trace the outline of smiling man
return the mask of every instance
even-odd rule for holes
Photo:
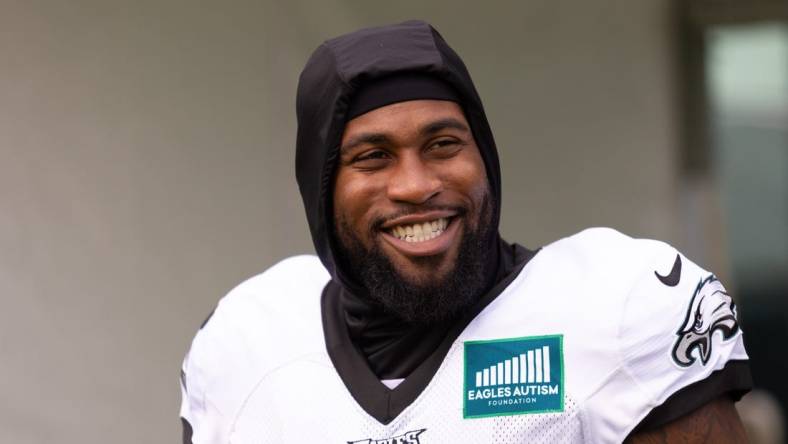
[[[340,256],[363,284],[365,294],[389,311],[408,321],[445,320],[470,306],[491,283],[492,249],[486,247],[496,241],[497,230],[492,224],[492,199],[483,161],[461,108],[456,102],[447,100],[411,100],[380,107],[349,120],[342,137],[333,201]],[[384,84],[384,88],[408,87],[406,81],[391,78]]]
[[[716,278],[664,243],[630,238],[611,229],[589,229],[533,251],[499,237],[501,183],[496,147],[479,98],[462,61],[430,25],[416,21],[362,30],[327,41],[314,52],[299,79],[296,173],[317,255],[292,257],[242,284],[225,297],[195,338],[182,370],[184,443],[341,442],[353,443],[537,442],[741,442],[745,437],[733,404],[751,385],[735,304]]]

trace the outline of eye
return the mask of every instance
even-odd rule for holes
[[[694,326],[693,326],[696,330],[701,328],[703,324],[703,320],[701,315],[698,311],[698,313],[696,313]]]
[[[370,170],[378,169],[384,167],[390,159],[390,155],[386,151],[379,149],[375,149],[363,152],[351,159],[350,164],[359,169]]]
[[[427,149],[430,154],[440,157],[450,157],[456,154],[461,149],[464,144],[462,141],[452,137],[443,138],[437,139],[431,142]]]
[[[379,159],[384,158],[387,156],[385,152],[381,150],[377,150],[365,153],[364,153],[358,156],[353,160],[356,161],[361,161],[371,159]]]

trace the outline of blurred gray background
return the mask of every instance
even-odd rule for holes
[[[589,226],[612,226],[633,236],[664,239],[722,277],[735,292],[744,313],[745,331],[758,339],[749,352],[765,356],[755,368],[758,383],[783,400],[788,387],[769,371],[785,374],[785,284],[788,266],[788,6],[781,1],[626,1],[622,0],[483,2],[244,1],[224,2],[150,1],[0,1],[0,443],[179,443],[180,362],[201,322],[230,288],[288,255],[313,251],[294,177],[295,93],[297,77],[310,52],[325,39],[357,28],[415,18],[430,20],[466,61],[482,97],[500,149],[504,186],[502,231],[507,239],[534,248]]]

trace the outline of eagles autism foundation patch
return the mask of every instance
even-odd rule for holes
[[[473,418],[549,412],[560,412],[564,410],[564,381],[562,335],[553,335],[479,341],[469,341],[464,343],[464,418]]]

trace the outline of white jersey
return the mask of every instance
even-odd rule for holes
[[[736,317],[735,305],[715,278],[662,242],[632,239],[610,229],[590,229],[542,248],[499,296],[484,308],[455,339],[438,369],[412,403],[385,425],[370,415],[355,401],[328,354],[322,324],[320,296],[330,277],[315,256],[290,257],[237,287],[221,301],[210,321],[199,331],[185,360],[181,416],[193,426],[193,443],[420,443],[621,442],[644,417],[678,391],[713,375],[731,362],[747,359]]]

